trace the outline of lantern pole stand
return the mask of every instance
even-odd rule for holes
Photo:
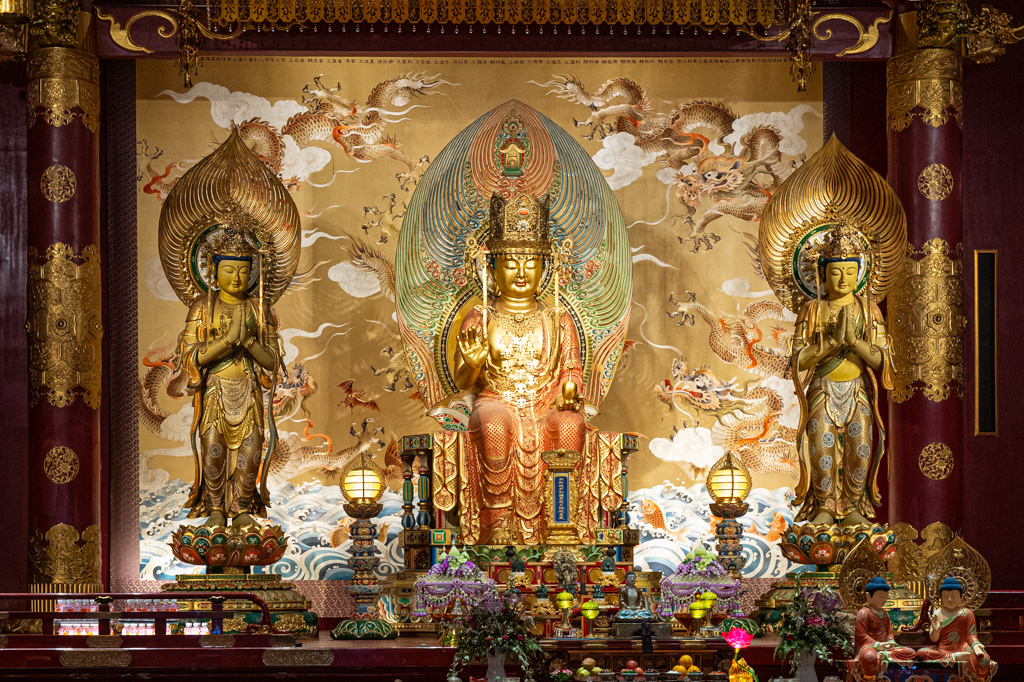
[[[378,603],[383,589],[375,572],[380,560],[380,550],[374,545],[379,531],[370,519],[376,517],[382,510],[383,506],[379,501],[384,491],[383,478],[380,472],[363,451],[358,462],[354,462],[342,475],[341,491],[346,500],[343,509],[351,517],[356,519],[349,530],[353,548],[347,562],[354,574],[345,589],[355,602],[355,613],[353,618],[342,620],[331,633],[332,639],[341,640],[374,639],[393,639],[399,634],[393,624],[381,618]]]
[[[749,472],[740,458],[729,451],[709,470],[706,485],[713,501],[709,506],[711,513],[721,519],[715,526],[717,542],[717,559],[723,566],[731,577],[739,579],[741,571],[747,560],[742,554],[741,540],[744,529],[737,519],[747,513],[749,505],[744,501],[750,490],[751,482]]]

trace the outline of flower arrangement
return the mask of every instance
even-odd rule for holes
[[[427,575],[416,582],[416,596],[413,615],[423,617],[427,616],[427,606],[447,616],[458,616],[473,605],[497,594],[496,586],[493,580],[486,577],[479,567],[465,553],[454,546],[448,553],[441,552],[439,559],[429,570]]]
[[[839,612],[840,599],[837,593],[829,588],[811,588],[799,585],[792,601],[783,607],[778,632],[780,641],[775,650],[775,655],[781,660],[789,659],[792,671],[796,672],[799,666],[797,653],[806,652],[816,658],[832,663],[834,652],[841,651],[848,656],[853,654],[852,634],[840,619]]]
[[[551,679],[555,682],[572,682],[573,674],[571,670],[562,668],[551,672]]]
[[[674,613],[685,611],[694,600],[708,591],[718,598],[729,600],[731,608],[740,590],[740,582],[730,576],[714,554],[699,544],[689,553],[672,574],[663,578],[661,582],[661,598],[659,604],[659,614],[665,617],[671,617]]]
[[[499,596],[492,595],[471,607],[451,623],[458,647],[448,676],[453,677],[468,663],[475,660],[485,660],[490,656],[498,655],[522,668],[525,681],[533,681],[532,672],[540,661],[541,653],[540,643],[533,633],[534,621],[527,611],[517,590],[512,589]]]

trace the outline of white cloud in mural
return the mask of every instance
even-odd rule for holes
[[[655,438],[651,440],[649,448],[654,456],[664,461],[685,463],[690,465],[695,470],[705,470],[709,468],[725,454],[722,447],[712,443],[711,432],[707,427],[687,427],[677,431],[671,440],[664,438]]]
[[[189,441],[194,414],[194,408],[192,403],[186,404],[177,412],[168,416],[160,425],[160,436],[168,440],[185,443]]]
[[[676,169],[669,167],[664,167],[657,172],[656,176],[663,184],[672,185],[675,183]]]
[[[337,283],[348,294],[357,298],[366,298],[382,291],[376,274],[359,268],[349,262],[340,262],[330,268],[328,272],[328,277]]]
[[[301,182],[308,181],[310,176],[326,167],[333,160],[330,152],[319,147],[312,146],[300,148],[291,135],[284,135],[282,139],[284,155],[280,175],[285,178],[295,178]]]
[[[783,405],[779,419],[780,425],[794,429],[799,428],[800,408],[794,385],[792,380],[775,376],[771,376],[762,380],[760,385],[776,392],[783,401]]]
[[[608,183],[612,190],[617,190],[627,186],[641,177],[643,168],[657,161],[657,155],[646,152],[636,145],[634,136],[625,132],[618,132],[603,139],[603,149],[598,151],[592,158],[596,165],[603,170],[612,170],[613,174],[606,178]]]
[[[756,298],[773,295],[770,289],[756,292],[752,291],[752,286],[748,280],[738,277],[724,281],[720,290],[730,296],[744,298]]]
[[[734,145],[735,153],[739,153],[738,144],[742,137],[752,129],[760,125],[770,125],[777,129],[782,135],[780,150],[784,155],[796,156],[805,153],[807,146],[807,141],[802,138],[800,134],[804,127],[803,117],[807,114],[812,114],[821,118],[822,114],[809,105],[802,104],[795,107],[788,112],[760,112],[743,116],[735,120],[733,124],[733,132],[725,137],[722,141]]]
[[[313,355],[303,357],[302,362],[308,362],[324,354],[330,341],[336,336],[347,334],[351,326],[347,323],[339,324],[324,322],[314,331],[308,331],[296,328],[285,328],[280,330],[279,334],[281,338],[284,355],[282,360],[285,366],[289,366],[299,358],[299,350],[292,340],[297,338],[306,339],[315,339],[321,337],[327,329],[338,329],[342,330],[333,333],[322,346],[319,352]]]
[[[146,265],[146,283],[147,289],[152,296],[160,300],[169,301],[177,301],[178,299],[165,275],[159,258],[151,258]]]
[[[218,126],[226,129],[230,128],[232,122],[238,124],[254,118],[259,118],[278,129],[282,128],[289,118],[299,113],[307,111],[305,106],[294,100],[281,100],[272,104],[269,100],[246,92],[230,91],[225,87],[208,82],[200,82],[181,94],[168,89],[159,94],[169,96],[181,105],[201,98],[209,100],[211,105],[211,117]]]

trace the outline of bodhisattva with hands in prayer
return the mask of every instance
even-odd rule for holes
[[[189,518],[207,517],[206,526],[223,526],[230,517],[233,526],[242,527],[255,524],[253,515],[265,515],[265,501],[257,485],[264,448],[264,401],[261,388],[271,388],[270,376],[281,361],[280,343],[271,316],[261,314],[259,301],[247,295],[255,253],[244,232],[226,228],[214,246],[212,260],[217,287],[191,304],[185,328],[179,338],[182,361],[189,377],[189,387],[195,390],[195,413],[192,434],[193,451],[196,458],[196,479],[186,506],[190,508]]]
[[[582,381],[580,346],[574,321],[562,306],[537,300],[546,265],[551,266],[553,251],[549,233],[547,199],[541,202],[528,195],[515,195],[507,199],[496,196],[492,199],[490,232],[487,238],[489,305],[478,306],[465,317],[460,330],[454,365],[454,381],[461,390],[477,392],[469,423],[469,433],[463,503],[477,507],[460,529],[469,542],[487,542],[494,531],[511,532],[519,544],[538,544],[544,541],[544,465],[539,457],[544,451],[561,449],[583,451],[587,426],[578,389]]]
[[[881,371],[883,387],[891,388],[891,367],[884,320],[877,306],[856,290],[867,265],[865,251],[850,227],[834,227],[826,237],[818,263],[826,298],[807,301],[797,318],[794,342],[794,377],[806,422],[805,428],[809,449],[810,488],[796,521],[810,521],[815,524],[859,525],[874,516],[873,507],[879,504],[872,478],[884,447],[884,437],[877,405],[878,389],[873,371]],[[801,372],[811,372],[805,391],[799,380]],[[879,430],[878,446],[873,451],[874,431]]]

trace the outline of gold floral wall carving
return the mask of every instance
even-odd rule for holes
[[[44,472],[51,481],[57,484],[67,484],[77,476],[80,467],[77,455],[72,449],[65,446],[56,446],[45,455],[43,464]]]
[[[954,181],[951,171],[943,164],[935,163],[924,168],[918,176],[918,188],[922,195],[931,201],[939,202],[945,200],[952,192]]]
[[[100,114],[99,81],[99,62],[96,55],[67,47],[49,47],[32,51],[28,58],[28,126],[32,126],[40,115],[48,125],[59,127],[69,124],[77,115],[83,124],[93,133],[98,133]]]
[[[908,257],[904,263],[905,277],[890,291],[888,308],[895,370],[894,389],[890,394],[897,403],[909,400],[918,387],[928,399],[938,402],[949,397],[951,381],[957,382],[957,395],[962,398],[963,388],[963,331],[966,325],[963,306],[962,245],[952,248],[946,241],[937,238],[927,241],[919,251],[908,246]],[[919,381],[924,386],[914,386]]]
[[[918,457],[919,468],[925,476],[933,480],[943,480],[949,476],[954,466],[954,457],[951,448],[946,444],[939,442],[933,442],[923,448]]]
[[[44,394],[53,406],[65,407],[80,396],[89,407],[98,408],[101,402],[102,337],[101,308],[101,278],[99,252],[96,246],[89,245],[78,255],[70,245],[57,243],[47,248],[41,264],[38,252],[30,247],[29,254],[28,336],[29,348],[30,403],[33,407]]]
[[[101,585],[101,533],[98,525],[90,525],[81,534],[72,526],[64,523],[53,526],[44,535],[38,528],[31,532],[29,542],[29,560],[30,582],[38,584]],[[81,538],[82,544],[78,544]]]
[[[915,116],[919,116],[929,126],[938,127],[947,123],[952,116],[961,127],[963,106],[962,93],[962,61],[959,54],[950,49],[922,49],[911,53],[895,56],[887,62],[887,121],[890,129],[901,132],[911,124]],[[922,111],[915,111],[919,106]]]
[[[669,2],[636,3],[631,0],[583,0],[576,2],[561,0],[496,0],[492,2],[475,2],[471,0],[331,0],[255,0],[241,3],[234,0],[219,0],[212,4],[213,21],[223,26],[243,25],[252,27],[266,25],[278,27],[327,23],[437,23],[602,25],[667,25],[700,27],[710,30],[738,27],[748,29],[752,26],[767,28],[786,21],[789,0],[731,0],[727,2],[709,2],[705,0],[673,0]]]

